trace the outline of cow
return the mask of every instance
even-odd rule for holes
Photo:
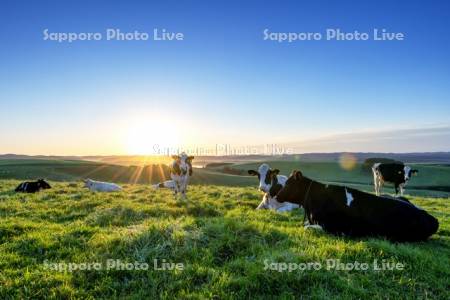
[[[189,177],[193,175],[192,161],[194,158],[194,156],[189,156],[184,152],[179,155],[172,155],[173,162],[169,166],[169,170],[171,179],[154,185],[153,186],[154,189],[164,188],[168,188],[172,190],[175,196],[179,193],[181,193],[182,198],[186,198],[186,194]]]
[[[110,192],[121,191],[122,189],[120,186],[114,183],[105,182],[97,181],[91,179],[83,180],[83,182],[85,183],[84,187],[88,188],[91,192]]]
[[[303,176],[302,171],[294,171],[288,179],[285,185],[276,196],[277,202],[292,202],[303,206],[305,211],[304,220],[307,218],[310,225],[319,225],[327,232],[338,235],[342,234],[353,237],[372,236],[382,236],[392,241],[409,242],[424,241],[437,231],[439,224],[436,218],[410,203],[390,197],[381,197],[344,186],[330,185],[318,182]]]
[[[401,163],[375,163],[372,168],[373,175],[374,181],[374,186],[376,195],[379,196],[381,192],[384,182],[389,182],[394,184],[395,190],[395,195],[397,195],[400,189],[400,195],[403,196],[404,189],[410,178],[418,173],[418,170],[414,169]]]
[[[252,170],[248,170],[248,174],[253,176],[257,176],[259,181],[259,188],[264,194],[263,199],[256,209],[272,209],[278,211],[278,212],[289,211],[300,207],[296,204],[292,203],[285,203],[281,204],[276,202],[273,198],[284,185],[287,179],[287,177],[283,175],[279,175],[280,170],[276,169],[271,169],[268,164],[263,163],[259,166],[258,171]]]
[[[15,192],[19,192],[34,193],[39,191],[42,189],[49,189],[52,187],[43,179],[39,179],[36,181],[29,181],[23,182],[16,187]]]

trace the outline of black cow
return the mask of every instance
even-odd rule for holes
[[[20,184],[19,185],[15,190],[15,192],[20,192],[33,193],[37,192],[42,189],[49,189],[52,187],[43,179],[39,179],[36,181],[32,181],[34,182],[27,181]]]
[[[284,187],[276,197],[278,202],[293,202],[303,206],[310,225],[320,225],[324,230],[333,234],[342,234],[350,236],[383,236],[394,241],[421,241],[425,240],[437,231],[439,224],[436,218],[410,203],[392,198],[377,196],[347,187],[332,185],[326,185],[303,176],[300,171],[294,171],[287,181]]]
[[[380,195],[382,187],[385,182],[389,182],[394,184],[395,189],[395,193],[397,196],[399,189],[401,195],[403,195],[404,189],[410,178],[418,173],[418,170],[413,169],[412,168],[401,163],[375,163],[372,168],[374,180],[374,184],[375,190],[376,195]]]

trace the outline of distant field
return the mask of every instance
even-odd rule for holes
[[[134,183],[147,184],[159,182],[169,178],[167,165],[148,165],[144,167],[107,164],[99,162],[72,160],[51,160],[31,159],[15,160],[0,160],[0,179],[26,179],[45,178],[58,181],[73,181],[88,178],[125,183]],[[359,163],[350,171],[342,169],[338,163],[330,162],[304,162],[292,160],[294,161],[267,161],[272,167],[280,169],[282,174],[289,175],[293,169],[299,169],[307,176],[323,182],[347,185],[369,191],[373,190],[373,179],[370,171],[363,171]],[[226,164],[220,163],[213,164],[206,168],[195,168],[194,175],[191,180],[191,184],[207,184],[229,186],[252,186],[256,187],[257,179],[253,177],[244,175],[248,169],[256,169],[261,163],[233,163],[227,162]],[[450,193],[450,165],[414,164],[412,166],[419,170],[419,175],[412,178],[407,187],[407,193],[413,195],[440,197],[448,197]],[[244,176],[229,174],[229,170],[241,172]],[[393,189],[389,185],[384,191],[392,193]]]
[[[358,164],[351,170],[344,170],[338,163],[332,162],[311,162],[289,161],[268,161],[267,163],[273,168],[278,168],[282,174],[289,175],[294,169],[301,170],[304,175],[316,180],[324,182],[348,185],[367,190],[373,191],[373,177],[371,171],[362,171],[362,164]],[[411,193],[415,195],[424,195],[445,197],[450,195],[450,165],[415,164],[410,165],[419,170],[419,175],[413,177],[407,187],[407,193]],[[245,170],[258,168],[261,163],[238,163],[227,167]],[[393,192],[390,184],[384,191]],[[220,172],[221,167],[212,168]]]

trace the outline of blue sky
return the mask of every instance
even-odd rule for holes
[[[152,143],[168,142],[167,136],[173,136],[178,143],[209,145],[217,143],[250,144],[278,143],[314,140],[343,134],[379,131],[401,132],[406,129],[439,128],[449,126],[450,100],[450,3],[446,1],[312,1],[215,1],[164,1],[159,2],[139,1],[38,1],[3,1],[0,13],[0,153],[55,154],[119,154],[142,151]],[[405,41],[308,41],[285,43],[263,40],[263,31],[266,27],[272,32],[323,32],[328,28],[339,28],[343,31],[371,32],[376,28],[405,33]],[[108,28],[118,28],[124,32],[131,31],[152,32],[154,28],[184,33],[184,41],[82,41],[63,43],[43,40],[43,31],[46,27],[51,32],[103,32]],[[419,145],[417,139],[411,139],[409,147],[423,151],[449,151],[448,144],[438,135]],[[340,146],[317,148],[312,151],[339,151],[347,149],[344,140]],[[131,131],[148,142],[131,141],[135,146],[131,150],[127,141]],[[371,146],[353,143],[351,148],[371,152]],[[398,151],[387,146],[385,151],[408,152],[407,140]]]

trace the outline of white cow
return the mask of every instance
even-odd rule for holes
[[[256,209],[270,209],[275,210],[278,212],[283,212],[290,211],[296,208],[297,208],[301,207],[297,204],[286,202],[281,203],[277,201],[276,202],[276,197],[272,197],[271,197],[268,193],[264,194],[263,199]]]
[[[83,180],[85,184],[84,187],[87,187],[90,191],[95,192],[111,192],[123,190],[122,189],[118,184],[112,183],[97,181],[90,179],[86,179],[88,180]]]
[[[257,209],[271,209],[275,210],[279,212],[289,211],[299,207],[300,205],[288,202],[281,203],[277,202],[274,198],[278,192],[285,184],[287,180],[287,177],[283,175],[279,175],[279,169],[271,169],[269,165],[265,163],[259,166],[258,171],[252,170],[248,170],[249,175],[257,176],[259,180],[259,190],[263,191],[264,193],[263,199],[259,205],[258,205]]]
[[[170,174],[171,180],[169,180],[153,185],[153,188],[157,189],[162,188],[167,188],[171,189],[174,193],[175,196],[177,193],[181,193],[182,197],[186,199],[186,194],[189,177],[193,175],[192,161],[194,158],[194,156],[189,156],[184,152],[179,155],[172,155],[173,161],[170,165]]]

